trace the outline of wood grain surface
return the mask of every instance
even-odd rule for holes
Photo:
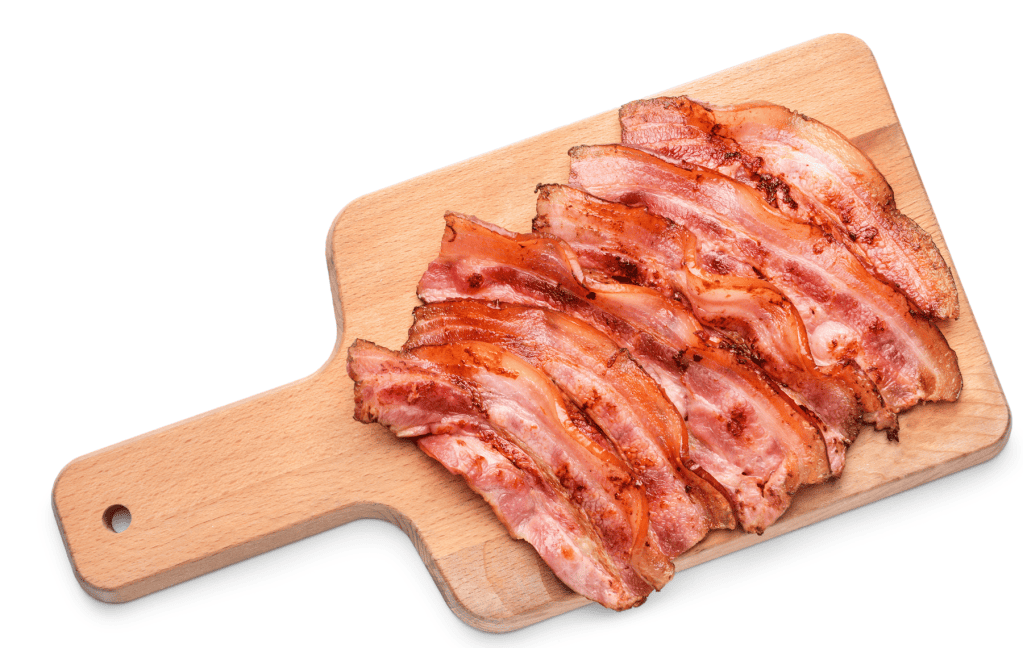
[[[333,354],[316,373],[299,381],[78,458],[66,466],[53,485],[53,508],[75,575],[87,593],[106,602],[127,601],[360,517],[391,520],[410,536],[454,613],[469,624],[488,631],[510,631],[588,603],[564,587],[525,542],[512,540],[484,501],[408,441],[400,441],[379,425],[364,425],[353,420],[352,384],[345,370],[346,348],[359,336],[395,349],[405,341],[419,277],[438,251],[446,209],[472,214],[512,230],[527,231],[534,212],[536,183],[567,181],[569,147],[619,141],[616,109],[361,198],[341,211],[327,235],[327,257],[339,332]],[[1008,407],[960,282],[961,318],[941,327],[960,360],[965,383],[959,402],[918,406],[901,417],[901,442],[889,444],[881,434],[864,433],[850,450],[843,478],[800,491],[789,511],[762,536],[716,531],[676,562],[683,569],[987,460],[1005,446],[1010,424]],[[782,104],[818,119],[846,134],[873,159],[894,189],[900,209],[928,230],[951,265],[949,255],[874,58],[864,43],[847,35],[824,37],[658,94],[686,94],[718,105],[758,99]],[[116,504],[131,510],[131,525],[119,534],[109,529],[103,514]]]

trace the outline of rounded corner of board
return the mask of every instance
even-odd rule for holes
[[[991,447],[993,451],[990,458],[999,455],[1005,447],[1011,435],[1012,423],[1012,418],[1011,409],[1006,402],[1005,409],[1005,425],[998,437]]]
[[[335,243],[337,236],[337,231],[340,223],[345,219],[346,214],[353,208],[374,194],[370,193],[359,196],[345,204],[336,215],[329,226],[326,238],[326,254],[329,263],[332,262],[335,252]]]
[[[825,39],[848,44],[848,45],[858,47],[865,50],[870,51],[869,45],[862,39],[855,35],[844,32],[837,32],[822,37]]]
[[[103,603],[114,605],[131,601],[139,597],[135,596],[126,597],[120,590],[103,588],[92,583],[82,575],[78,569],[74,568],[74,574],[76,579],[83,590],[91,597]]]
[[[568,611],[559,609],[542,611],[538,614],[522,614],[497,617],[488,614],[484,611],[473,610],[462,601],[458,600],[456,595],[452,592],[443,591],[445,602],[458,619],[477,630],[493,634],[503,634],[516,631]]]
[[[875,68],[879,68],[871,47],[860,37],[844,32],[837,32],[822,36],[791,48],[797,50],[804,48],[817,49],[824,49],[849,53],[857,52],[869,58]]]
[[[79,457],[69,462],[61,468],[54,480],[51,490],[51,505],[59,526],[63,536],[63,525],[61,521],[60,508],[60,504],[63,499],[62,493],[63,489],[62,487],[68,478],[68,475],[73,473],[85,457]]]

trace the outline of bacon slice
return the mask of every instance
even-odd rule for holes
[[[824,443],[813,423],[761,373],[730,351],[705,342],[706,334],[692,315],[650,289],[632,286],[584,284],[579,264],[566,244],[547,238],[513,234],[474,219],[449,213],[440,256],[430,264],[419,285],[419,295],[426,303],[456,299],[494,300],[554,309],[586,321],[626,348],[662,388],[686,419],[690,430],[690,459],[713,476],[735,509],[738,519],[747,531],[761,532],[784,511],[799,484],[820,482],[830,476]]]
[[[773,378],[801,403],[821,418],[833,475],[840,474],[844,466],[845,448],[855,438],[865,418],[890,431],[897,428],[897,418],[884,407],[874,385],[854,366],[836,364],[826,368],[817,367],[811,356],[805,330],[793,304],[767,282],[754,278],[698,274],[696,240],[683,228],[644,209],[606,202],[576,189],[560,185],[540,186],[533,232],[560,238],[572,247],[584,269],[598,272],[622,282],[652,287],[669,298],[687,302],[702,324],[725,332]]]
[[[783,107],[763,102],[711,108],[684,97],[666,97],[629,103],[620,109],[623,144],[654,151],[667,158],[708,167],[761,191],[770,203],[799,222],[816,223],[844,243],[872,273],[902,290],[923,313],[935,318],[957,318],[959,313],[957,291],[952,274],[930,236],[912,220],[897,210],[892,189],[869,159],[840,133],[817,121]]]
[[[572,148],[570,184],[604,200],[644,206],[651,212],[673,220],[701,238],[701,252],[733,274],[767,279],[796,306],[808,333],[812,355],[821,366],[853,360],[874,381],[887,404],[899,412],[921,401],[956,400],[963,384],[956,356],[936,326],[915,314],[904,296],[869,274],[844,246],[815,226],[793,222],[765,204],[755,191],[709,169],[672,164],[636,149],[616,145]]]
[[[356,384],[356,419],[366,422],[379,421],[400,436],[420,436],[420,446],[452,471],[465,476],[472,488],[482,493],[514,535],[529,540],[557,574],[567,574],[566,583],[589,597],[620,610],[641,603],[652,589],[664,585],[674,572],[670,561],[647,544],[647,512],[645,495],[597,431],[590,428],[578,411],[565,406],[555,388],[532,367],[492,345],[475,343],[425,347],[401,355],[360,340],[350,348],[348,370]],[[423,437],[453,435],[452,440]]]
[[[514,538],[527,540],[567,587],[611,609],[624,610],[642,603],[649,586],[633,592],[624,585],[620,574],[604,551],[599,537],[588,522],[564,496],[551,488],[534,462],[518,448],[504,442],[494,431],[483,427],[479,430],[470,427],[471,432],[453,432],[419,437],[417,441],[420,448],[454,474],[462,476],[470,487],[487,501]]]
[[[680,415],[658,386],[626,352],[604,335],[571,317],[544,309],[510,305],[494,305],[472,300],[458,300],[431,304],[415,309],[415,321],[405,348],[469,341],[490,342],[521,357],[545,373],[602,430],[641,481],[648,499],[652,534],[662,552],[674,558],[700,541],[711,528],[735,528],[734,516],[726,499],[708,482],[688,469],[680,459],[687,450],[688,435]]]

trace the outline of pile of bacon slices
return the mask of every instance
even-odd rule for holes
[[[896,208],[891,188],[867,157],[835,130],[780,106],[760,103],[713,109],[685,98],[662,98],[631,103],[621,109],[622,144],[572,148],[570,186],[540,185],[532,234],[514,234],[470,216],[448,213],[440,254],[428,267],[417,288],[421,301],[405,347],[397,353],[359,339],[348,351],[358,421],[382,423],[400,437],[415,437],[420,447],[486,499],[514,537],[527,540],[568,587],[605,606],[619,610],[635,606],[673,577],[673,560],[718,527],[761,533],[785,511],[798,487],[839,476],[847,447],[866,424],[897,438],[897,414],[923,401],[955,401],[963,383],[956,356],[933,321],[958,317],[957,291],[951,273],[929,236]]]

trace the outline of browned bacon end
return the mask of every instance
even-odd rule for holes
[[[726,499],[708,482],[688,469],[681,458],[688,455],[688,434],[679,413],[657,385],[630,356],[628,352],[591,327],[567,315],[539,308],[465,300],[433,303],[417,308],[406,348],[455,342],[478,341],[493,343],[523,358],[545,374],[602,430],[641,481],[649,501],[650,523],[655,542],[667,556],[678,556],[701,540],[711,528],[735,528],[734,516]]]
[[[845,449],[866,421],[875,423],[879,429],[897,430],[897,417],[885,408],[875,387],[855,366],[835,365],[825,368],[818,367],[810,354],[806,331],[793,304],[772,286],[759,278],[715,274],[713,265],[701,266],[696,237],[675,223],[642,209],[605,201],[564,185],[544,185],[539,189],[533,232],[563,239],[576,251],[582,267],[624,283],[649,286],[668,298],[687,303],[700,321],[705,325],[724,334],[802,404],[821,418],[832,470],[836,476],[843,470]]]
[[[575,256],[564,242],[528,235],[509,235],[476,219],[448,213],[447,229],[439,257],[431,264],[418,285],[420,297],[427,302],[472,299],[530,305],[561,311],[594,326],[628,351],[658,383],[687,420],[690,433],[690,460],[715,478],[736,510],[737,517],[747,531],[761,532],[784,511],[799,484],[816,483],[830,476],[825,446],[818,430],[799,408],[752,365],[724,349],[706,345],[694,317],[650,289],[634,286],[586,284]]]
[[[959,311],[957,289],[952,274],[929,234],[897,209],[892,189],[868,157],[839,132],[813,119],[777,105],[760,102],[711,108],[684,97],[664,97],[628,103],[619,110],[623,144],[656,152],[667,158],[710,168],[761,191],[769,203],[794,219],[819,225],[841,240],[872,273],[901,290],[923,314],[940,319],[958,318]]]
[[[604,200],[645,206],[649,211],[679,223],[702,240],[701,253],[714,255],[732,271],[766,279],[795,305],[806,328],[814,360],[823,365],[853,361],[874,381],[887,404],[899,412],[921,401],[955,401],[963,384],[956,357],[937,327],[916,314],[905,297],[867,272],[845,247],[814,225],[793,222],[765,204],[756,192],[710,169],[681,167],[639,150],[617,145],[573,148],[571,154],[570,184]]]
[[[618,610],[640,604],[655,586],[661,587],[673,574],[671,563],[646,543],[646,498],[619,461],[582,427],[586,425],[558,403],[555,390],[548,388],[528,369],[490,345],[450,345],[422,348],[412,354],[398,354],[359,339],[349,350],[348,370],[355,383],[356,417],[365,422],[379,421],[400,436],[417,436],[421,447],[483,495],[515,537],[527,539],[564,582],[583,595]],[[494,392],[495,387],[511,393]]]

